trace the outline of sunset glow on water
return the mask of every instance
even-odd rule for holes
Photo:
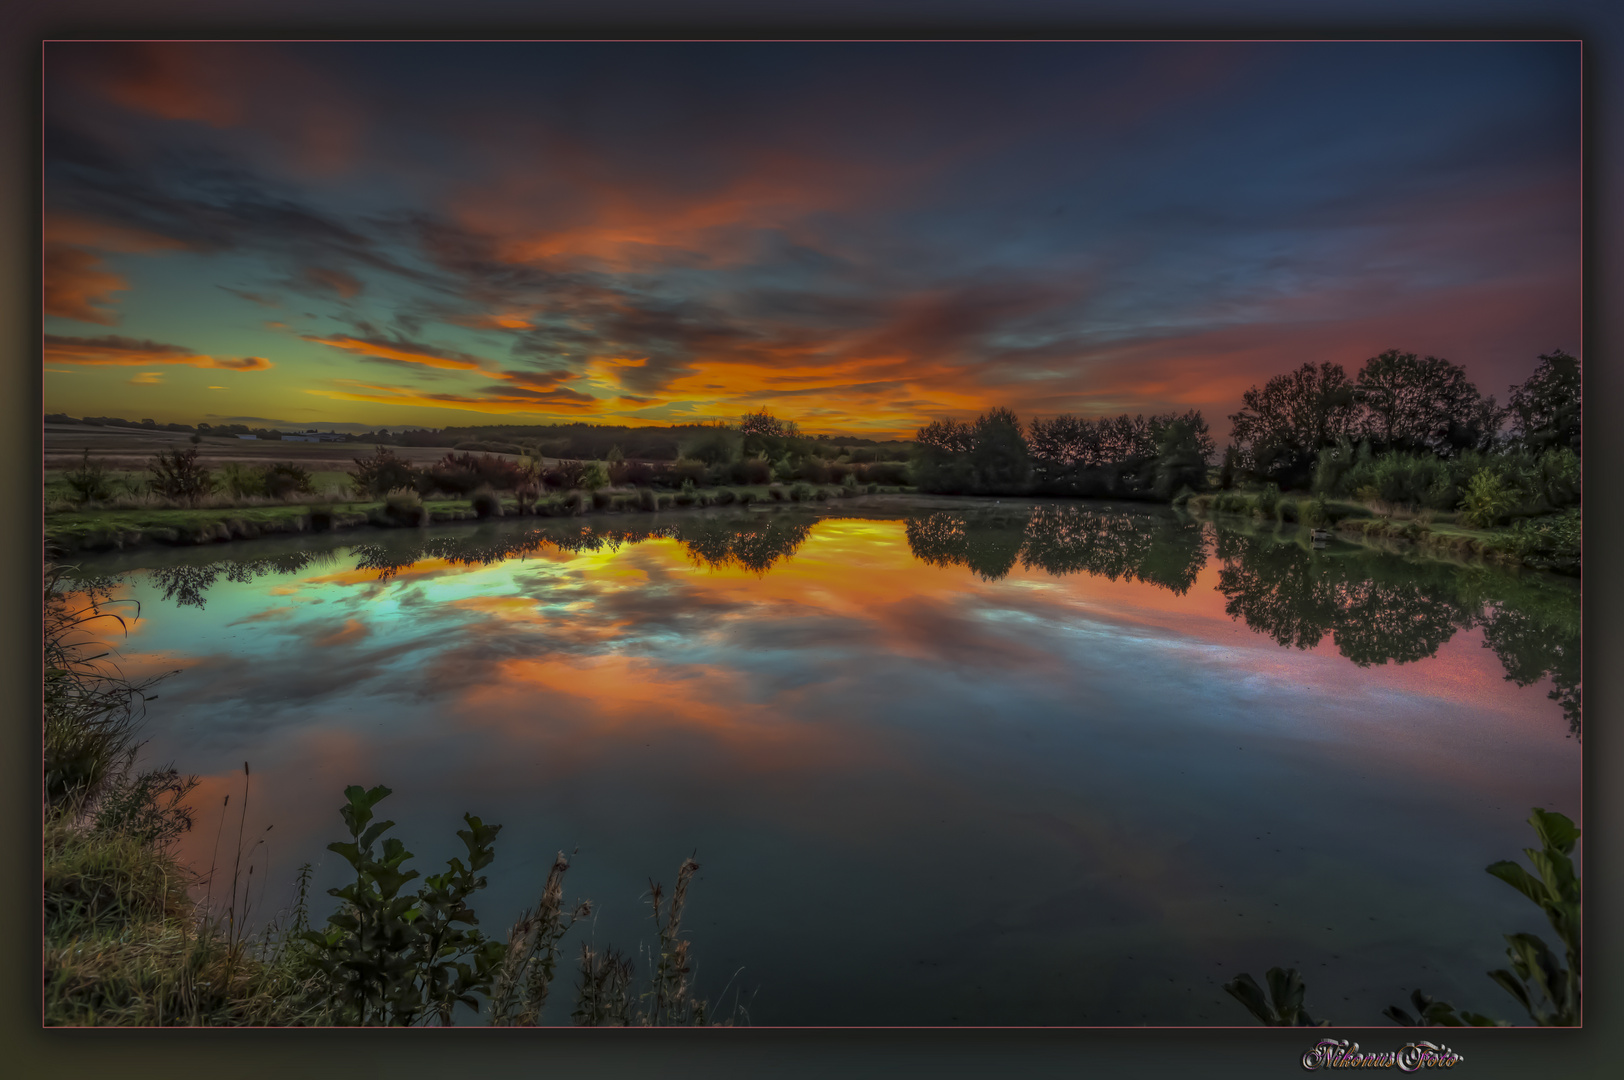
[[[298,864],[314,862],[317,892],[341,881],[339,806],[345,784],[388,784],[396,793],[381,806],[426,872],[454,852],[464,810],[505,825],[478,909],[486,932],[500,932],[536,896],[555,850],[573,854],[565,895],[592,897],[599,913],[585,938],[628,947],[645,935],[642,895],[692,851],[702,865],[688,908],[702,994],[739,986],[755,1023],[1244,1024],[1250,1020],[1218,987],[1238,972],[1298,966],[1324,1014],[1370,1021],[1417,985],[1464,1008],[1499,1009],[1483,971],[1501,961],[1503,933],[1533,927],[1525,901],[1481,869],[1526,847],[1530,806],[1579,815],[1580,744],[1552,690],[1575,681],[1577,588],[1564,581],[1407,559],[1341,544],[1315,552],[1294,531],[1240,533],[1158,512],[1088,504],[1004,507],[998,515],[946,505],[930,512],[843,517],[796,511],[671,516],[653,528],[505,523],[358,544],[336,538],[234,545],[226,563],[205,552],[132,554],[81,567],[142,607],[120,649],[126,671],[176,670],[149,708],[147,757],[202,776],[185,853],[200,868],[234,851],[246,759],[253,769],[244,832],[254,849],[257,911],[286,907]]]

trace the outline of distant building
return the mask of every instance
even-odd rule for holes
[[[258,436],[255,434],[240,434],[236,437],[243,440],[257,440]]]

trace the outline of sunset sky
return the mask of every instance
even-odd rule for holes
[[[48,44],[44,51],[44,411],[187,422],[389,427],[586,421],[643,425],[731,418],[762,406],[813,431],[907,437],[922,423],[1008,404],[1024,417],[1201,408],[1221,435],[1245,388],[1308,360],[1357,365],[1388,347],[1446,356],[1502,400],[1543,351],[1581,352],[1580,55],[1578,43],[1036,43],[386,44]]]

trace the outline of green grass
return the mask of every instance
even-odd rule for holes
[[[337,527],[348,527],[381,520],[382,499],[352,499],[331,503],[312,497],[296,502],[268,502],[189,508],[162,507],[46,509],[46,541],[62,552],[133,547],[148,543],[183,544],[306,531],[313,507],[342,518]],[[773,504],[769,484],[697,488],[686,502],[680,492],[657,492],[658,512],[711,507],[743,508],[747,503]],[[537,500],[530,515],[544,517],[647,513],[638,494],[616,491],[600,507],[584,492],[579,507],[570,506],[570,493],[552,493]],[[474,520],[479,516],[472,497],[433,497],[422,500],[430,524]],[[814,488],[807,484],[804,498],[809,502],[840,498],[838,487]],[[516,497],[510,493],[501,493],[502,517],[525,516]],[[912,488],[880,488],[880,494],[908,493]],[[824,500],[815,498],[823,490]]]

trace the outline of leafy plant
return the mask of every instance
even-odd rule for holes
[[[1506,483],[1497,471],[1486,468],[1478,471],[1471,478],[1461,503],[1462,517],[1467,524],[1481,528],[1489,528],[1501,523],[1518,501],[1518,494],[1515,489]]]
[[[1268,997],[1250,974],[1244,972],[1222,986],[1224,990],[1239,1001],[1264,1025],[1289,1027],[1312,1026],[1329,1026],[1330,1021],[1313,1019],[1304,1007],[1305,985],[1299,972],[1294,968],[1284,969],[1275,966],[1267,971],[1266,975],[1269,991]]]
[[[1581,1015],[1581,885],[1570,856],[1582,833],[1567,816],[1535,807],[1529,820],[1542,846],[1523,849],[1538,875],[1507,859],[1487,866],[1488,873],[1513,886],[1541,908],[1565,948],[1566,968],[1540,936],[1524,933],[1505,934],[1512,968],[1492,970],[1487,975],[1519,1001],[1536,1026],[1578,1026]],[[1250,976],[1244,973],[1223,987],[1264,1024],[1274,1026],[1314,1023],[1302,1009],[1304,986],[1297,970],[1276,968],[1268,972],[1272,1004]],[[1414,1014],[1398,1006],[1388,1006],[1382,1014],[1403,1026],[1507,1026],[1507,1022],[1469,1011],[1458,1011],[1450,1003],[1437,1001],[1417,989],[1410,994]]]
[[[304,931],[309,963],[325,978],[334,1021],[360,1025],[410,1025],[433,1017],[448,1025],[456,1003],[477,1007],[476,991],[488,992],[504,948],[482,936],[468,899],[487,883],[477,872],[494,859],[492,844],[501,826],[486,826],[478,817],[464,815],[468,828],[457,832],[467,848],[468,863],[453,857],[444,873],[426,878],[415,894],[401,893],[404,886],[420,874],[403,866],[413,856],[398,838],[385,838],[380,852],[374,846],[394,821],[373,822],[373,807],[392,792],[381,784],[368,790],[354,784],[346,788],[347,804],[340,809],[352,839],[328,845],[355,869],[356,881],[328,892],[345,903],[322,930]]]

